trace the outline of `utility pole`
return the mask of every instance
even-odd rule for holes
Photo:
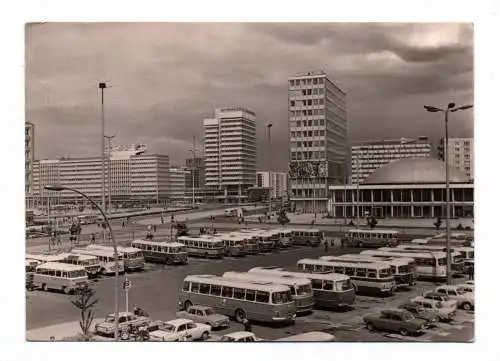
[[[101,150],[102,172],[102,198],[101,202],[103,210],[107,209],[106,208],[105,193],[105,118],[104,113],[105,115],[104,104],[104,90],[107,86],[105,82],[101,82],[99,85],[99,89],[101,89]]]
[[[193,143],[191,151],[192,153],[192,165],[191,169],[192,185],[192,208],[195,209],[195,172],[196,152],[196,138],[197,137],[193,136]]]
[[[107,174],[108,190],[108,213],[110,216],[111,212],[111,148],[112,144],[111,141],[115,136],[116,135],[108,136],[104,136],[108,141],[108,170]]]
[[[272,208],[271,201],[272,197],[272,188],[271,169],[272,165],[271,164],[271,128],[273,124],[271,123],[266,124],[268,131],[268,160],[269,158],[268,165],[269,169],[268,176],[269,187],[268,202],[268,219],[270,220]]]

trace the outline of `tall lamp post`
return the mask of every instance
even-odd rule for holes
[[[450,236],[450,196],[449,177],[448,142],[449,141],[448,134],[448,116],[449,112],[454,112],[469,109],[473,107],[472,105],[466,105],[457,107],[455,103],[452,102],[448,104],[446,109],[442,109],[434,106],[430,106],[424,105],[425,110],[429,112],[440,112],[444,114],[445,130],[445,146],[444,153],[445,163],[446,193],[445,199],[446,207],[446,249],[447,271],[447,283],[451,285],[452,284],[451,263]]]
[[[105,82],[101,82],[97,85],[101,91],[101,154],[102,160],[101,158],[102,164],[102,200],[101,204],[103,209],[106,209],[105,192],[105,127],[104,104],[104,91],[107,87],[107,84]]]
[[[267,123],[266,125],[268,132],[268,154],[269,160],[268,165],[269,169],[268,176],[269,187],[268,202],[268,218],[270,221],[272,207],[271,206],[271,186],[272,182],[271,175],[271,166],[272,168],[271,161],[271,128],[273,124],[271,123]]]
[[[107,169],[108,169],[107,173],[108,191],[108,209],[107,207],[108,214],[111,214],[111,149],[112,145],[111,140],[116,136],[114,135],[109,136],[105,135],[104,138],[108,139],[108,164]]]
[[[119,299],[119,290],[120,286],[119,279],[119,264],[117,247],[115,237],[111,225],[107,216],[103,209],[94,201],[88,196],[82,192],[78,190],[60,185],[46,185],[44,188],[50,191],[56,191],[58,192],[66,190],[76,193],[80,195],[86,199],[97,208],[103,217],[106,224],[109,229],[111,236],[113,246],[115,263],[115,321],[115,331],[114,335],[115,341],[118,341],[118,333]]]
[[[193,146],[191,150],[192,154],[192,165],[191,169],[192,187],[192,208],[195,209],[196,202],[195,201],[195,171],[196,153],[196,149],[195,144],[196,146],[196,139],[194,135],[193,137]]]

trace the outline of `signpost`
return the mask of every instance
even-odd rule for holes
[[[123,283],[123,288],[125,291],[126,301],[125,299],[126,307],[126,312],[128,312],[129,308],[129,291],[131,287],[131,281],[129,281],[127,277],[126,277]]]

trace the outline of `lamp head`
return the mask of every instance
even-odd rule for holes
[[[59,185],[46,185],[45,184],[44,189],[52,191],[61,191],[65,189],[63,186]]]

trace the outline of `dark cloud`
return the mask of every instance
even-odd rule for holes
[[[295,73],[321,68],[348,94],[349,140],[374,137],[410,137],[425,133],[437,139],[442,129],[421,109],[424,103],[446,104],[451,99],[458,102],[473,102],[473,29],[471,24],[285,23],[59,23],[30,24],[26,28],[26,118],[36,124],[36,158],[57,157],[61,155],[90,155],[99,153],[100,116],[98,82],[107,81],[112,87],[105,91],[107,133],[116,135],[115,141],[122,143],[146,141],[151,152],[171,154],[173,164],[183,162],[194,136],[201,142],[203,119],[212,117],[215,106],[242,105],[257,113],[258,149],[267,149],[265,122],[273,122],[273,163],[275,168],[285,169],[288,157],[287,78]],[[472,136],[472,113],[454,115],[453,133],[462,136]],[[265,168],[269,159],[267,152],[259,152],[259,167]]]

